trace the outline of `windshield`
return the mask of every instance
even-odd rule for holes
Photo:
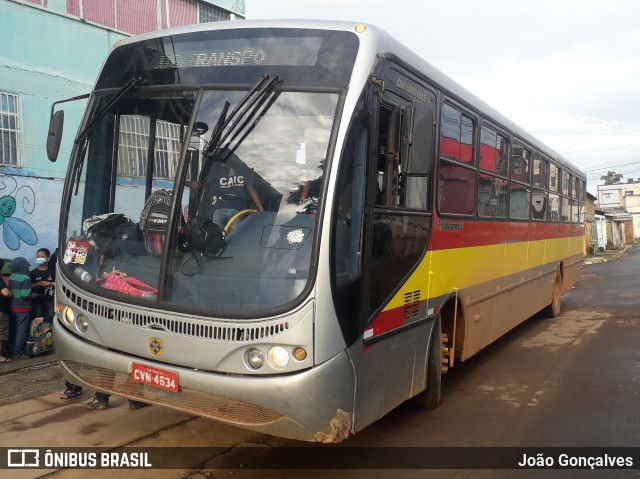
[[[235,90],[213,90],[154,91],[154,87],[141,87],[110,105],[87,134],[76,159],[77,191],[71,191],[66,223],[63,267],[100,294],[112,294],[125,301],[166,302],[180,308],[206,308],[227,316],[241,316],[279,307],[296,299],[309,281],[317,208],[327,150],[338,103],[338,93],[262,90],[250,108],[239,108],[251,93],[247,88]],[[93,98],[101,105],[109,105],[110,94]]]

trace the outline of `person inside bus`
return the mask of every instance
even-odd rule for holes
[[[223,228],[235,214],[247,208],[251,200],[259,211],[265,211],[253,182],[253,171],[233,153],[227,148],[223,148],[213,161],[207,174],[204,199],[212,198],[211,215],[212,221]],[[192,189],[200,186],[197,182],[187,181],[186,185]]]
[[[324,164],[322,161],[318,166],[319,172],[313,172],[316,170],[311,170],[306,167],[306,163],[302,164],[296,164],[297,168],[297,172],[296,177],[301,180],[289,194],[287,199],[287,203],[302,206],[301,213],[312,214],[316,214],[319,200],[324,171]]]

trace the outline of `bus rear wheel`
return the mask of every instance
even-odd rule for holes
[[[441,320],[439,316],[434,323],[431,333],[427,363],[426,380],[426,390],[418,394],[414,398],[414,403],[420,407],[430,409],[436,408],[439,404],[441,399],[441,381],[445,356],[443,354],[447,348],[443,344],[443,338],[441,330]]]
[[[560,273],[559,271],[555,277],[553,285],[551,302],[543,311],[543,317],[554,318],[560,315],[561,309],[562,282],[562,280]]]

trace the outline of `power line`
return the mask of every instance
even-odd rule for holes
[[[640,165],[640,161],[632,161],[634,162],[622,163],[611,166],[596,167],[586,170],[582,170],[587,174],[607,171],[614,171],[615,173],[619,173],[618,169],[627,169],[630,167],[634,167]]]
[[[628,158],[616,161],[616,162],[609,163],[587,168],[583,168],[583,171],[587,173],[592,172],[618,168],[635,164],[640,164],[640,156],[636,156],[634,157]]]
[[[557,152],[563,155],[567,155],[591,150],[604,148],[608,148],[608,146],[592,146],[588,147],[579,149],[573,149],[569,148],[563,149],[558,149]],[[640,130],[640,126],[636,125],[631,125],[633,126],[626,127],[614,132],[610,132],[606,135],[601,136],[618,136],[636,132]]]
[[[627,131],[623,131],[615,133],[611,133],[610,136],[617,136],[634,132],[639,131],[640,131],[640,127],[634,126],[636,127],[629,127],[632,128]]]

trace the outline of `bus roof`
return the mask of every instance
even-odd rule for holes
[[[118,41],[113,48],[130,43],[169,36],[202,31],[240,29],[271,28],[294,28],[349,31],[356,33],[356,26],[361,25],[366,27],[365,32],[357,33],[360,39],[361,49],[359,56],[363,53],[371,59],[371,67],[379,55],[393,55],[400,59],[416,73],[467,107],[475,111],[498,126],[510,132],[523,141],[549,157],[562,166],[585,178],[585,172],[479,98],[410,49],[380,28],[372,24],[344,21],[320,20],[288,20],[241,20],[203,23],[178,27],[146,33]],[[367,77],[370,73],[370,66],[365,71]]]

